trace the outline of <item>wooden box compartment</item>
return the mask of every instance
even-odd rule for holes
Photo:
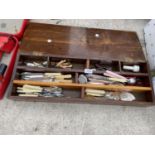
[[[52,25],[33,23],[29,23],[23,38],[15,67],[9,94],[9,98],[15,100],[52,102],[57,103],[77,103],[104,104],[140,106],[154,105],[154,96],[148,64],[147,63],[137,36],[135,32],[118,31],[76,27]],[[38,97],[26,96],[21,96],[17,93],[18,87],[23,87],[24,85],[39,86],[42,88],[50,88],[57,87],[62,88],[62,92],[63,96],[59,97],[44,97],[39,95]],[[27,72],[31,74],[37,73],[45,75],[47,73],[57,73],[63,75],[71,75],[71,82],[53,81],[23,80],[20,73]],[[127,81],[126,83],[119,82],[106,84],[104,80],[109,80],[110,77],[104,76],[107,71],[111,71],[115,74],[122,76],[129,80],[132,78],[136,79],[136,83],[132,84]],[[100,76],[104,82],[101,84],[93,82],[88,77],[88,75]],[[131,66],[138,65],[141,69],[137,72],[122,69],[124,65]],[[121,98],[128,93],[132,94],[136,98],[131,101],[126,101]],[[79,83],[79,78],[84,75],[87,79],[87,82],[83,83]],[[97,96],[96,92],[100,91],[103,96]],[[57,65],[61,62],[65,63],[62,65]],[[43,66],[37,66],[36,64],[40,64]],[[29,65],[26,63],[32,63]],[[31,65],[33,62],[35,65]],[[109,99],[109,94],[111,95]]]
[[[146,92],[133,92],[133,93],[136,98],[136,102],[151,102],[152,100],[152,98],[150,98],[150,93]],[[85,99],[92,100],[101,101],[99,102],[107,101],[107,102],[111,100],[109,99],[107,99],[103,97],[95,97],[89,96],[85,94]],[[111,101],[116,102],[118,101],[116,100],[112,101],[114,100]]]
[[[154,99],[152,95],[152,91],[147,88],[150,88],[151,86],[148,73],[133,73],[121,71],[120,67],[119,62],[115,61],[113,63],[118,65],[117,70],[115,71],[111,69],[114,72],[129,78],[134,77],[136,77],[138,82],[134,85],[134,88],[132,88],[133,85],[127,84],[125,84],[123,88],[121,86],[117,88],[117,85],[90,85],[84,84],[86,85],[81,85],[78,80],[78,78],[81,74],[85,75],[84,70],[84,69],[71,68],[69,69],[54,68],[49,65],[49,66],[43,68],[37,67],[30,67],[19,65],[19,63],[17,63],[16,70],[15,74],[14,75],[14,79],[15,83],[13,83],[12,88],[10,94],[10,98],[18,100],[24,100],[33,101],[38,101],[59,102],[65,102],[72,103],[73,101],[85,103],[105,104],[128,105],[147,105],[152,104]],[[60,73],[63,75],[69,74],[72,75],[72,79],[73,83],[55,83],[41,82],[42,87],[52,87],[57,86],[62,88],[63,90],[63,94],[64,96],[60,98],[56,97],[47,97],[49,98],[43,97],[19,97],[16,91],[18,86],[23,86],[23,82],[24,82],[21,78],[21,73],[24,73],[22,72],[39,73]],[[91,88],[100,90],[104,90],[108,92],[116,92],[114,93],[120,92],[118,93],[125,92],[132,92],[132,93],[136,98],[136,100],[131,102],[127,101],[124,101],[108,99],[104,97],[96,97],[88,96],[85,92],[86,88]],[[91,70],[91,60],[85,59],[87,60],[83,60],[84,64],[85,64],[85,68],[90,68]],[[30,84],[36,86],[40,86],[40,83],[37,81],[26,80],[27,84]],[[93,73],[100,76],[103,75],[104,70],[97,70]],[[28,57],[29,59],[29,56],[24,55],[20,54],[17,62],[21,61],[21,58],[25,57],[24,59],[27,60],[26,57]],[[42,59],[37,59],[38,56],[34,56],[32,60],[38,60],[42,61]],[[54,60],[63,60],[58,58],[56,59],[51,59]],[[47,60],[52,61],[50,60],[47,55]],[[92,60],[92,62],[96,62],[96,60]],[[20,82],[22,82],[17,84],[16,81]],[[78,60],[74,59],[76,63]],[[72,59],[73,58],[68,59],[71,61]],[[35,84],[32,83],[35,82]],[[52,58],[54,57],[49,57]]]
[[[52,99],[56,98],[62,100],[65,98],[65,99],[78,98],[76,99],[81,98],[81,90],[78,88],[73,88],[63,87],[62,89],[63,97],[48,97],[47,98],[43,97],[38,97],[40,98],[44,98],[46,100],[48,98],[48,99]],[[18,96],[18,93],[16,91],[18,86],[19,88],[19,85],[13,85],[12,92],[11,91],[11,96],[14,97]],[[28,98],[30,99],[33,97],[20,97],[19,95],[19,98],[26,98],[24,99]],[[49,88],[47,87],[42,87],[45,88]],[[32,98],[37,98],[35,97],[34,97]]]
[[[136,65],[140,66],[140,70],[139,73],[147,73],[148,72],[147,69],[147,64],[145,63],[140,63],[136,62],[132,63],[126,62],[121,62],[121,69],[120,67],[121,71],[128,72],[134,73],[133,72],[133,71],[124,70],[123,67],[123,65],[133,66]]]
[[[25,72],[32,73],[39,73],[43,74],[46,73],[46,72],[43,68],[43,70],[33,70],[33,68],[29,69],[25,68],[26,69],[22,68],[23,69],[20,68],[18,69],[17,69],[14,79],[17,80],[22,80],[22,78],[21,74]],[[67,80],[72,80],[73,84],[74,83],[78,81],[77,77],[78,78],[77,74],[72,72],[71,73],[69,72],[70,73],[63,71],[61,73],[63,75],[69,75],[67,74],[72,75],[70,76],[72,77]],[[48,73],[60,73],[58,70],[57,72],[55,71],[53,72],[52,70],[50,71],[48,71]]]
[[[26,56],[22,55],[24,56],[21,56],[18,62],[18,66],[26,66],[26,63],[33,63],[34,62],[43,64],[42,63],[48,60],[48,57],[44,56],[37,56],[37,57],[32,55]],[[48,67],[47,65],[46,67]]]
[[[90,68],[93,68],[91,69],[95,68],[97,72],[98,71],[102,71],[102,66],[108,69],[109,70],[113,71],[118,72],[120,71],[119,62],[120,61],[110,61],[104,60],[106,61],[100,60],[91,60],[90,63]]]
[[[72,67],[66,69],[83,69],[84,70],[86,66],[86,61],[82,59],[71,59],[67,58],[67,59],[60,58],[56,57],[58,58],[54,57],[50,57],[49,66],[49,68],[62,68],[60,67],[56,67],[56,64],[60,62],[61,61],[66,60],[64,61],[68,62],[72,64]]]

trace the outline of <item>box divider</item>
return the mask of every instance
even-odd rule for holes
[[[121,63],[121,61],[118,61],[119,68],[119,72],[122,72]]]
[[[51,57],[47,56],[47,67],[50,68],[50,58]]]
[[[78,83],[78,79],[79,75],[76,71],[75,73],[75,83]]]
[[[86,62],[86,68],[88,68],[89,70],[90,66],[90,59],[87,59]]]
[[[81,98],[84,98],[85,96],[85,88],[83,86],[81,89]]]

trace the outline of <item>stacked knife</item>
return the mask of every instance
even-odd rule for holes
[[[63,97],[62,88],[58,87],[44,87],[44,88],[39,86],[25,85],[21,86],[23,87],[17,87],[17,90],[18,96],[25,97]]]
[[[37,62],[25,62],[25,65],[29,67],[34,67],[43,68],[48,66],[48,62],[46,61],[45,61],[41,63]]]
[[[130,84],[134,84],[136,83],[136,79],[135,77],[129,78],[127,78],[123,76],[108,70],[107,70],[103,72],[103,75],[93,74],[81,74],[79,77],[79,83],[84,83],[99,84],[114,84],[121,85]]]
[[[128,92],[116,92],[101,90],[97,89],[93,89],[87,88],[85,91],[86,95],[89,97],[102,97],[106,99],[115,100],[128,101],[132,101],[136,99],[134,95],[132,93]]]
[[[36,81],[49,82],[63,82],[70,83],[74,82],[72,80],[72,75],[70,74],[54,73],[35,73],[27,72],[23,72],[19,75],[21,75],[21,79],[26,80]]]

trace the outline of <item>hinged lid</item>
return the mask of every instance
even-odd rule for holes
[[[26,54],[32,54],[43,55],[47,54],[48,55],[75,58],[99,59],[110,60],[119,60],[127,62],[145,62],[145,58],[138,38],[136,33],[134,32],[123,31],[109,30],[90,28],[85,28],[66,26],[55,25],[47,24],[33,23],[29,23],[29,24],[26,30],[21,44],[20,51]]]

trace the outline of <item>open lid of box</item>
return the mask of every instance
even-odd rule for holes
[[[84,28],[78,27],[64,26],[48,24],[36,23],[30,22],[26,30],[19,50],[25,54],[40,55],[48,55],[66,57],[70,58],[89,59],[93,59],[114,60],[128,62],[146,62],[138,37],[136,32],[123,31],[109,30],[92,28]]]

